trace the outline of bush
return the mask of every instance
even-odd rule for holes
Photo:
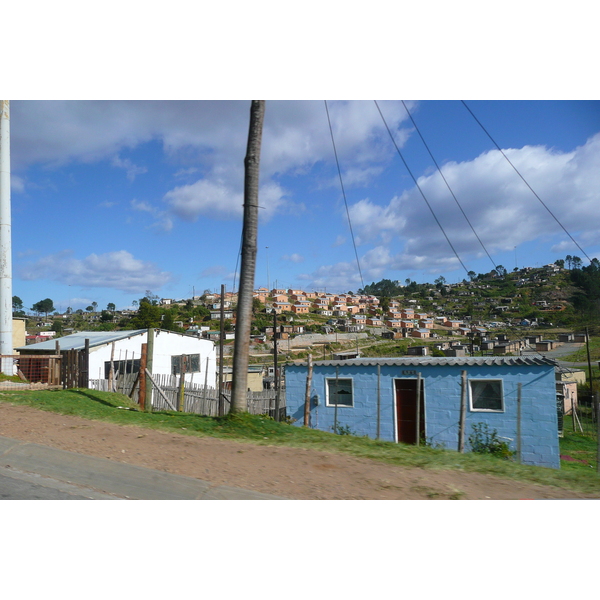
[[[516,453],[511,451],[508,443],[500,440],[495,429],[491,431],[486,423],[477,423],[472,425],[473,432],[468,439],[472,452],[479,454],[490,454],[505,459],[509,459]]]

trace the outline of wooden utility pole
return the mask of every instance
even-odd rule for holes
[[[223,283],[221,286],[220,313],[220,322],[219,345],[219,371],[218,378],[219,376],[218,385],[218,416],[224,416],[225,412],[223,392],[223,376],[224,358],[223,354],[224,348],[224,311],[225,287]]]
[[[278,361],[277,329],[277,313],[275,309],[273,309],[273,314],[274,318],[273,325],[274,358],[274,378],[275,400],[275,420],[279,421],[280,398],[279,393]]]
[[[244,196],[244,219],[242,237],[242,252],[236,323],[236,331],[234,351],[232,379],[231,413],[247,412],[247,387],[254,280],[256,265],[258,223],[258,200],[260,155],[265,107],[265,101],[254,100],[251,105],[249,130],[246,156],[244,161],[245,169]]]

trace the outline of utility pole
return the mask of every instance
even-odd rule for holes
[[[10,186],[10,102],[6,100],[0,100],[0,355],[13,355],[12,326],[12,261],[11,238],[11,209]],[[2,361],[1,372],[7,375],[13,375],[13,363],[11,359]]]
[[[218,416],[224,416],[225,412],[225,407],[223,393],[223,382],[224,360],[224,338],[225,334],[224,329],[224,313],[225,291],[225,285],[221,284],[220,309],[220,320],[219,343],[219,371],[218,378],[219,376],[218,385]]]
[[[275,309],[273,309],[273,331],[274,353],[274,377],[275,399],[275,420],[279,422],[279,413],[280,403],[279,388],[278,365],[278,357],[277,334],[277,313]]]
[[[238,298],[232,380],[231,413],[247,412],[247,387],[252,306],[257,247],[258,221],[258,200],[260,155],[265,106],[265,101],[253,100],[251,105],[249,130],[246,156],[244,161],[245,169],[244,194],[244,219],[242,237],[242,253],[239,291]]]

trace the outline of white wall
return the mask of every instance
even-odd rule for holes
[[[206,340],[184,335],[159,330],[155,332],[152,372],[158,374],[171,374],[171,357],[183,354],[200,354],[200,372],[186,375],[186,380],[189,381],[193,377],[193,383],[204,385],[208,360],[208,371],[207,382],[209,387],[215,387],[217,370],[215,346],[212,341]],[[147,342],[147,331],[129,338],[115,341],[115,349],[113,358],[115,361],[122,360],[141,359],[141,345]],[[90,379],[104,379],[104,363],[111,360],[112,343],[102,346],[90,348],[89,363]]]

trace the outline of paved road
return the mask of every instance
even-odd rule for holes
[[[0,474],[0,500],[65,500],[118,499],[117,496],[100,493],[90,489],[65,483],[52,478],[46,477],[33,473],[28,473],[15,469],[5,468]]]
[[[565,343],[551,351],[540,352],[534,351],[524,352],[523,354],[538,356],[542,355],[557,362],[562,367],[578,369],[589,366],[588,365],[587,361],[578,362],[560,361],[561,358],[572,354],[585,347],[585,343]],[[596,361],[592,361],[592,365],[596,366]]]
[[[281,500],[285,498],[227,486],[217,486],[209,482],[117,462],[24,442],[0,436],[0,499],[134,499],[157,500]]]

